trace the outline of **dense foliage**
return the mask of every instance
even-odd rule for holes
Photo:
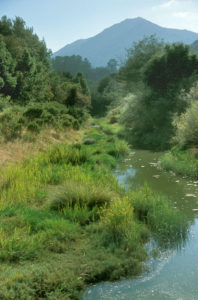
[[[0,21],[0,103],[1,135],[8,139],[17,136],[22,132],[24,127],[30,130],[39,130],[45,124],[61,126],[73,126],[77,128],[86,119],[87,115],[86,108],[90,101],[90,95],[86,80],[82,73],[79,73],[74,77],[66,73],[58,73],[51,70],[50,61],[51,52],[47,49],[44,41],[40,41],[37,35],[34,33],[32,28],[27,28],[24,21],[17,16],[14,21],[9,19],[4,16]]]
[[[125,63],[120,69],[119,74],[120,74],[120,78],[125,82],[127,90],[132,92],[137,91],[137,90],[142,88],[144,71],[147,64],[153,57],[159,55],[163,52],[164,44],[163,42],[156,39],[155,36],[150,36],[138,42],[133,44],[133,47],[127,50],[127,59]]]
[[[136,100],[132,99],[132,103],[127,107],[131,107],[130,113],[131,113],[130,119],[132,130],[132,139],[134,144],[139,147],[143,147],[149,149],[165,149],[169,147],[171,139],[174,133],[172,122],[173,114],[180,114],[185,111],[187,104],[180,95],[181,92],[189,91],[192,84],[198,71],[198,60],[195,55],[190,55],[188,47],[181,44],[173,44],[164,47],[163,54],[151,57],[150,61],[148,61],[142,73],[142,78],[143,90],[136,95]],[[128,123],[127,117],[123,122]],[[129,114],[128,109],[126,114]]]
[[[81,72],[85,75],[88,80],[94,81],[94,82],[99,80],[108,75],[117,71],[117,61],[114,59],[109,60],[106,67],[100,67],[92,68],[91,64],[87,58],[83,59],[80,55],[74,55],[70,56],[57,56],[53,58],[51,64],[52,64],[52,68],[58,72],[69,72],[74,76],[79,72]]]
[[[182,113],[182,114],[178,116],[176,115],[173,120],[173,124],[175,128],[175,135],[173,139],[174,144],[178,145],[181,148],[198,147],[198,84],[196,81],[196,83],[191,89],[189,93],[185,94],[182,96],[188,105],[186,111]]]
[[[154,36],[146,38],[133,46],[127,53],[128,57],[125,63],[114,77],[110,76],[101,80],[97,86],[96,92],[93,95],[93,106],[97,112],[100,108],[102,113],[106,113],[107,109],[117,107],[120,111],[120,121],[125,125],[128,132],[127,136],[134,146],[147,149],[153,149],[160,150],[169,148],[172,142],[172,138],[175,133],[175,126],[172,119],[185,112],[189,104],[187,100],[183,95],[189,92],[191,87],[196,80],[198,69],[198,58],[190,53],[189,47],[182,44],[165,45],[162,41],[157,40]]]
[[[102,79],[94,86],[92,86],[91,91],[92,98],[91,113],[95,116],[104,116],[108,111],[113,109],[113,108],[118,106],[125,92],[123,88],[123,84],[120,82],[117,74],[112,74]]]
[[[127,59],[117,74],[108,76],[101,80],[92,91],[92,113],[100,115],[107,113],[107,111],[117,108],[119,117],[119,121],[125,125],[128,139],[135,147],[159,150],[168,149],[171,145],[177,126],[175,123],[181,114],[184,114],[189,106],[189,98],[186,96],[197,79],[198,71],[198,59],[196,55],[192,54],[189,47],[181,43],[173,44],[166,44],[162,41],[155,38],[155,36],[150,36],[137,43],[134,43],[133,47],[127,51]]]

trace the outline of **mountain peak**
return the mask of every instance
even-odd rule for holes
[[[64,47],[58,51],[54,53],[53,57],[58,56],[63,56],[80,55],[84,58],[88,58],[88,59],[94,67],[99,66],[105,66],[110,59],[114,58],[118,60],[125,58],[126,53],[126,49],[132,47],[133,43],[142,40],[144,37],[154,35],[160,39],[162,39],[166,42],[172,43],[173,42],[182,42],[186,44],[192,44],[196,40],[198,40],[198,33],[191,32],[191,31],[175,29],[164,28],[145,19],[141,17],[137,17],[135,18],[130,18],[126,19],[119,23],[115,24],[93,37],[83,40],[79,40]]]
[[[135,18],[127,18],[122,22],[129,21],[147,21],[147,20],[141,17],[137,17]]]

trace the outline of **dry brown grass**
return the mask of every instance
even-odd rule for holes
[[[65,131],[57,131],[52,128],[44,128],[39,135],[29,135],[32,139],[32,141],[28,141],[23,138],[13,140],[15,141],[3,142],[0,143],[0,167],[2,167],[12,163],[15,163],[23,160],[31,155],[43,150],[48,146],[54,144],[66,142],[67,144],[71,144],[80,142],[83,138],[85,129],[83,128],[77,131],[68,127]]]

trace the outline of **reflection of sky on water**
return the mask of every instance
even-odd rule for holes
[[[151,271],[136,279],[130,280],[125,280],[113,283],[104,283],[96,285],[87,290],[84,299],[89,300],[140,300],[198,300],[198,219],[192,227],[190,235],[191,235],[190,241],[185,248],[179,251],[172,251],[164,252],[160,259],[154,260],[150,260],[148,263],[150,267]]]
[[[114,173],[118,180],[124,187],[131,188],[136,188],[141,186],[146,183],[155,191],[165,195],[173,202],[173,206],[176,206],[190,216],[194,217],[193,209],[198,209],[198,182],[188,179],[177,176],[172,172],[166,172],[158,168],[156,163],[159,158],[161,154],[148,151],[138,150],[140,151],[133,152],[133,155],[119,163],[117,168]]]
[[[129,168],[124,171],[122,171],[116,170],[114,173],[120,184],[121,185],[125,187],[127,187],[130,183],[133,178],[136,174],[136,169],[132,168]]]
[[[189,239],[184,248],[165,252],[156,260],[151,259],[145,264],[149,265],[150,271],[136,279],[130,280],[125,280],[113,283],[104,283],[96,285],[86,291],[84,299],[89,300],[132,300],[194,300],[198,300],[198,219],[195,219],[198,214],[196,210],[198,207],[198,182],[177,176],[173,173],[166,172],[156,168],[156,162],[161,154],[147,151],[136,151],[131,158],[127,159],[120,163],[114,173],[120,184],[126,187],[132,188],[140,186],[147,182],[150,187],[155,191],[159,192],[168,196],[175,206],[184,211],[188,216],[192,223],[196,223],[191,228]]]

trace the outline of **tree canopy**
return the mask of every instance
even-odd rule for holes
[[[53,120],[53,116],[49,116],[46,103],[51,103],[50,106],[58,106],[63,105],[63,109],[59,109],[60,114],[63,114],[66,119],[69,113],[79,124],[84,120],[87,115],[86,107],[90,102],[90,95],[86,80],[82,73],[78,73],[75,77],[68,73],[54,71],[51,67],[51,52],[47,48],[44,40],[39,40],[38,36],[34,33],[33,28],[27,28],[24,20],[18,17],[12,20],[5,16],[0,19],[0,110],[10,105],[9,109],[2,118],[7,121],[1,124],[0,129],[0,136],[2,131],[8,136],[14,136],[13,132],[19,132],[18,128],[25,124],[32,128],[38,128],[40,125]],[[38,124],[29,126],[27,117],[23,113],[25,107],[30,105],[30,111],[33,112],[33,106],[37,106],[38,110],[44,112],[40,114],[41,119],[36,119]],[[63,122],[61,117],[57,113],[55,117],[58,124],[72,124],[70,117],[68,122]],[[8,131],[7,123],[11,124],[11,115],[15,121]],[[7,133],[10,129],[10,134]]]
[[[149,39],[147,38],[134,46],[128,53],[132,55],[128,59],[125,66],[121,70],[121,76],[126,81],[129,92],[135,91],[136,96],[132,96],[122,116],[122,122],[131,129],[131,136],[134,146],[150,149],[165,149],[169,147],[174,132],[174,128],[172,121],[174,114],[180,114],[184,112],[187,106],[187,102],[179,95],[183,92],[188,92],[193,83],[196,79],[198,74],[198,60],[197,56],[191,54],[188,46],[181,44],[164,45],[158,42],[152,37]]]
[[[114,59],[109,60],[106,67],[99,67],[93,68],[91,64],[87,58],[83,59],[80,55],[74,55],[70,56],[57,56],[53,58],[51,62],[52,68],[58,72],[69,72],[74,76],[76,76],[78,72],[80,72],[84,74],[87,79],[95,82],[100,80],[110,74],[113,73],[117,72],[117,66],[118,64],[116,60]]]

